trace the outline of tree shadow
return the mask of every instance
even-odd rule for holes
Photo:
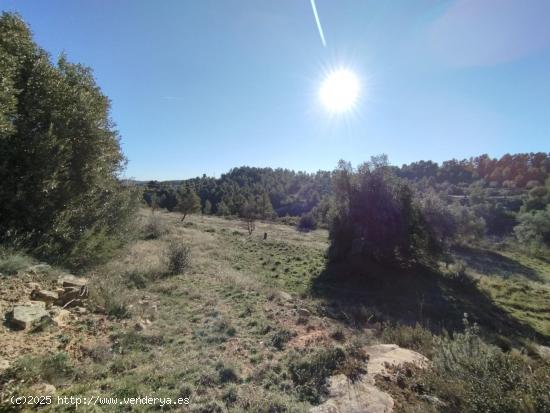
[[[388,269],[356,256],[344,262],[328,264],[324,271],[312,282],[311,293],[316,297],[325,301],[325,307],[328,316],[348,321],[361,309],[368,314],[360,314],[364,321],[387,321],[410,325],[418,323],[438,335],[443,331],[462,331],[463,321],[466,313],[469,321],[478,323],[484,333],[489,338],[493,339],[498,336],[504,336],[517,343],[529,338],[543,344],[550,344],[550,337],[543,335],[528,325],[514,318],[500,308],[484,293],[478,288],[475,281],[467,278],[451,279],[427,267],[421,267],[405,270]]]
[[[526,266],[513,259],[492,251],[470,247],[461,246],[453,248],[453,253],[459,258],[465,262],[468,267],[481,274],[486,275],[496,275],[504,278],[508,278],[519,275],[533,281],[543,281],[537,273],[533,269]]]

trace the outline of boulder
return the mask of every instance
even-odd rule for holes
[[[367,373],[353,382],[342,374],[330,377],[327,382],[329,397],[324,403],[311,409],[309,413],[388,413],[393,411],[394,401],[390,395],[377,388],[375,384],[375,377],[380,374],[391,378],[390,366],[398,367],[406,363],[410,363],[422,368],[427,366],[429,362],[427,358],[420,354],[393,344],[381,344],[364,347],[365,352],[369,358],[367,365]]]
[[[385,375],[389,375],[390,374],[388,369],[393,366],[400,366],[406,363],[410,363],[422,368],[426,367],[430,361],[426,357],[414,351],[402,348],[394,344],[380,344],[365,347],[364,349],[369,358],[369,361],[367,367],[368,375],[373,377],[378,374]]]
[[[65,274],[61,276],[60,276],[58,280],[58,282],[63,288],[70,287],[74,287],[79,288],[87,286],[89,280],[83,277],[78,277],[71,274]]]
[[[82,301],[79,301],[88,297],[88,290],[87,286],[77,287],[68,286],[64,288],[62,293],[59,294],[58,304],[64,306],[71,302],[71,305],[80,305]]]
[[[38,289],[34,289],[31,294],[31,299],[32,299],[36,301],[42,301],[46,303],[46,304],[50,304],[56,302],[58,299],[58,293],[56,292],[46,290]]]
[[[344,375],[340,374],[332,377],[328,379],[328,400],[322,404],[311,409],[309,413],[387,413],[392,412],[394,404],[393,398],[388,394],[380,390],[365,377],[353,382]]]
[[[26,330],[51,319],[48,312],[46,310],[45,302],[39,301],[37,302],[32,302],[25,304],[16,305],[9,316],[10,323],[14,328]]]

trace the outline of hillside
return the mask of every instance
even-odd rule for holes
[[[343,271],[358,271],[352,266],[326,268],[324,255],[328,245],[327,231],[299,232],[288,226],[259,221],[250,236],[240,220],[191,215],[182,223],[179,214],[158,212],[153,217],[164,233],[157,239],[136,239],[119,257],[86,275],[90,296],[78,307],[71,307],[65,323],[47,323],[30,331],[13,330],[8,323],[2,327],[2,361],[10,367],[2,373],[1,382],[7,395],[36,391],[38,382],[55,385],[55,395],[126,397],[153,395],[157,397],[189,397],[191,411],[304,411],[326,399],[324,379],[342,372],[352,377],[363,375],[368,364],[361,351],[383,342],[408,347],[433,359],[439,352],[434,334],[461,329],[465,312],[470,323],[478,322],[484,337],[505,349],[515,347],[540,360],[548,349],[534,343],[550,343],[550,265],[544,261],[483,249],[463,249],[456,252],[466,263],[471,282],[453,278],[452,269],[428,270],[404,276],[379,269],[368,280],[350,278],[347,285],[330,279]],[[411,380],[424,380],[420,370],[408,378],[404,388],[393,372],[375,376],[378,388],[393,398],[396,411],[434,411],[441,407],[438,403],[452,403],[437,386],[420,391]],[[62,272],[46,266],[27,268],[23,262],[17,274],[5,274],[10,258],[5,256],[0,267],[3,309],[28,300],[32,282],[38,282],[41,289],[52,288]],[[191,264],[182,274],[167,276],[164,258],[166,247],[175,239],[190,247]],[[342,349],[342,360],[335,364],[324,358],[335,349]],[[141,210],[141,220],[146,225],[153,218],[149,210]],[[96,411],[113,411],[111,406],[96,406]],[[43,410],[59,411],[62,407],[51,405]],[[155,410],[154,406],[141,406],[138,411]]]

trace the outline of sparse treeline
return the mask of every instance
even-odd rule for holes
[[[63,54],[54,65],[47,53],[34,42],[30,30],[18,15],[3,12],[0,20],[0,242],[21,245],[36,254],[73,267],[94,264],[112,253],[125,239],[127,225],[131,219],[137,200],[132,191],[120,183],[118,175],[125,163],[119,144],[119,138],[110,118],[110,102],[96,84],[90,69],[81,65],[70,63]]]
[[[526,154],[506,155],[497,160],[485,155],[461,161],[453,160],[444,162],[440,165],[430,161],[421,161],[400,167],[385,165],[384,170],[389,174],[407,184],[416,202],[431,210],[429,217],[435,219],[435,212],[448,211],[447,222],[452,215],[454,227],[447,229],[461,239],[480,239],[485,235],[493,237],[512,237],[534,251],[544,249],[550,242],[550,233],[548,221],[550,197],[550,153],[530,153]],[[243,216],[245,212],[248,217],[252,208],[255,218],[285,220],[307,230],[322,226],[328,228],[338,214],[338,189],[335,185],[335,178],[341,175],[340,169],[330,172],[322,171],[312,174],[281,169],[242,167],[232,169],[218,179],[205,176],[184,181],[150,182],[144,185],[144,200],[149,204],[172,210],[176,209],[183,193],[193,192],[200,198],[200,210],[206,214]]]

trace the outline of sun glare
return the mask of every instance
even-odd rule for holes
[[[357,76],[351,71],[347,69],[338,69],[328,74],[321,85],[320,92],[320,100],[324,107],[331,112],[340,113],[348,111],[353,108],[358,99],[360,86]]]

